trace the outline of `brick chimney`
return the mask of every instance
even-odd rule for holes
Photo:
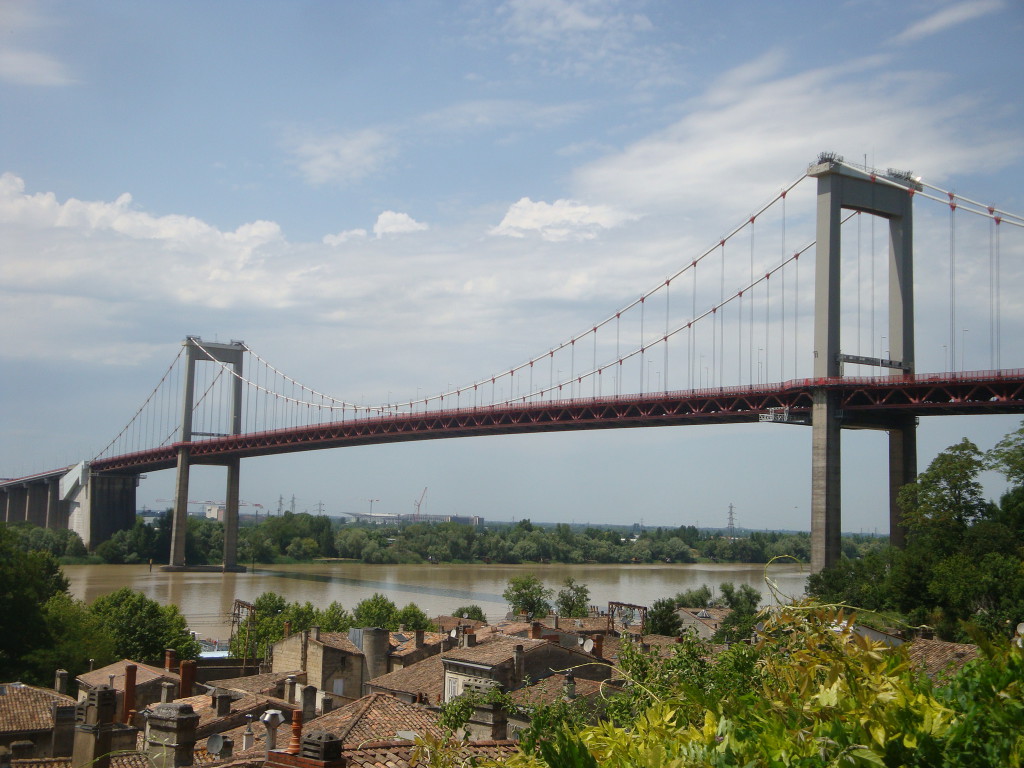
[[[232,697],[228,691],[218,688],[211,695],[211,700],[212,706],[215,711],[217,717],[224,717],[230,714],[231,709]]]
[[[541,622],[535,621],[531,623],[530,639],[541,639],[543,630],[543,626]]]
[[[477,640],[474,627],[465,626],[463,630],[462,639],[462,647],[467,648],[471,648],[477,646]]]
[[[291,636],[291,621],[287,619],[284,623],[284,636],[285,640]]]
[[[592,638],[594,644],[593,651],[593,655],[599,658],[603,658],[603,635],[599,634],[594,634]]]
[[[425,631],[421,629],[415,631],[415,647],[420,648],[424,646],[425,642]]]
[[[129,717],[129,713],[136,708],[136,693],[137,671],[137,665],[133,664],[125,664],[125,677],[124,694],[122,706],[122,722],[130,722]]]
[[[52,706],[52,713],[54,725],[50,753],[51,757],[68,757],[73,754],[76,722],[76,705],[63,705],[55,701]]]
[[[174,670],[176,663],[176,651],[170,648],[165,650],[165,656],[164,669],[169,672]]]
[[[318,690],[316,686],[310,685],[304,685],[299,696],[303,716],[305,720],[311,720],[315,718],[316,714],[316,706]]]
[[[196,673],[196,662],[193,660],[182,660],[180,667],[180,690],[179,697],[184,698],[192,696]]]
[[[286,677],[285,688],[285,700],[289,703],[295,703],[296,697],[296,693],[297,679],[293,674]]]
[[[117,704],[116,690],[107,685],[101,685],[86,694],[86,698],[76,706],[75,723],[72,763],[75,767],[87,765],[91,768],[109,768],[112,733]]]
[[[190,704],[175,702],[168,704],[160,704],[153,709],[149,717],[149,725],[147,743],[147,752],[154,768],[176,768],[193,765],[196,734],[199,718]]]
[[[176,686],[173,682],[167,681],[161,683],[161,692],[160,703],[171,703],[175,697],[174,695]]]

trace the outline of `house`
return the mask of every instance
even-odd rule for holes
[[[560,701],[573,702],[589,711],[589,723],[594,723],[605,713],[608,696],[621,689],[621,681],[600,681],[577,678],[571,673],[553,675],[511,692],[510,697],[517,709],[507,715],[506,737],[518,741],[520,732],[529,727],[534,710],[541,706],[548,706]]]
[[[367,685],[370,692],[387,693],[408,703],[420,703],[438,705],[443,702],[444,680],[444,666],[440,655],[435,655],[410,665],[370,680]]]
[[[518,637],[496,636],[484,643],[476,644],[474,634],[466,634],[464,646],[441,654],[444,671],[444,701],[449,701],[467,691],[484,692],[495,686],[509,692],[523,686],[529,680],[540,680],[555,673],[573,669],[576,676],[594,680],[608,679],[612,670],[593,655],[576,648],[565,647],[556,642]]]
[[[346,633],[322,632],[318,626],[293,634],[274,644],[272,667],[274,673],[297,669],[306,674],[307,684],[314,686],[336,700],[335,705],[355,700],[363,696],[365,683],[390,671],[401,668],[441,651],[444,639],[439,633],[415,632],[392,632],[378,628],[353,629]]]
[[[918,638],[906,644],[908,655],[911,663],[932,679],[953,674],[959,671],[964,665],[978,656],[979,650],[977,645],[956,643],[933,639]]]
[[[116,691],[117,701],[116,720],[125,721],[125,698],[128,702],[127,709],[139,711],[151,705],[169,699],[164,692],[165,684],[174,690],[172,698],[192,694],[192,686],[188,679],[182,685],[182,677],[168,668],[162,668],[124,659],[77,677],[79,702],[84,701],[89,692],[103,686],[108,686]],[[185,677],[195,667],[184,661]]]
[[[75,699],[50,689],[31,686],[16,682],[0,684],[0,746],[10,749],[13,757],[36,758],[70,756],[75,718]]]
[[[211,688],[219,688],[246,693],[260,694],[280,699],[284,699],[286,695],[285,686],[289,677],[294,678],[305,685],[306,675],[300,670],[288,670],[281,672],[272,672],[242,677],[230,678],[209,681],[206,685]]]
[[[718,630],[725,618],[732,613],[732,608],[693,608],[681,607],[676,612],[681,621],[681,632],[689,631],[695,633],[700,639],[711,639]]]

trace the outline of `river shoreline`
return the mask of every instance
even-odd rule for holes
[[[162,572],[156,565],[72,565],[62,566],[73,595],[88,602],[128,585],[160,603],[177,605],[194,631],[204,638],[226,640],[230,634],[231,616],[235,598],[251,602],[266,590],[278,593],[288,601],[310,602],[323,608],[335,600],[348,609],[376,592],[384,594],[401,607],[413,601],[431,617],[448,613],[463,605],[478,604],[491,622],[505,617],[508,607],[501,595],[512,575],[535,574],[556,593],[568,576],[589,587],[592,605],[601,606],[614,601],[651,605],[655,600],[706,584],[715,591],[723,581],[749,585],[761,592],[765,605],[802,596],[810,567],[804,564],[691,563],[687,564],[461,564],[371,565],[355,561],[321,561],[294,565],[257,565],[254,571],[243,573]],[[776,599],[765,577],[780,591]]]

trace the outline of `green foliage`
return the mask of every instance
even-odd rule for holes
[[[690,589],[679,593],[674,597],[674,602],[677,607],[695,608],[702,608],[706,607],[710,604],[712,597],[711,589],[705,583],[698,588]]]
[[[487,619],[481,607],[475,604],[464,606],[454,609],[451,615],[456,617],[465,618],[486,623]]]
[[[115,639],[100,616],[90,611],[87,605],[63,592],[58,592],[46,601],[43,611],[48,636],[52,639],[52,644],[38,646],[24,656],[23,660],[27,674],[21,677],[27,682],[51,685],[55,669],[67,669],[70,680],[90,670],[90,659],[95,661],[96,666],[104,666],[117,660]]]
[[[376,593],[371,597],[365,599],[357,604],[353,610],[354,622],[357,627],[376,627],[391,630],[396,630],[398,626],[398,609],[394,602],[381,593]]]
[[[414,603],[409,603],[405,607],[398,611],[395,617],[397,627],[404,627],[408,631],[412,631],[421,630],[428,631],[435,628],[426,613]]]
[[[163,606],[128,587],[123,588],[99,598],[91,604],[89,609],[103,624],[114,639],[114,651],[117,656],[143,662],[153,662],[162,659],[165,649],[174,648],[180,659],[191,659],[197,657],[200,650],[199,644],[188,631],[186,623],[176,605]]]
[[[566,617],[588,617],[590,595],[589,588],[585,585],[577,583],[573,577],[568,576],[563,583],[563,589],[559,590],[556,599],[556,608],[558,615]]]
[[[519,614],[524,614],[537,618],[545,617],[550,613],[551,605],[549,601],[554,591],[545,587],[538,577],[532,574],[511,577],[502,597],[510,604],[512,612]]]
[[[677,636],[681,629],[682,622],[676,611],[676,604],[673,598],[665,598],[654,601],[647,615],[647,633],[671,636]]]
[[[1000,468],[1014,479],[1023,432],[1019,429],[984,456],[972,442],[964,440],[938,455],[916,482],[903,488],[898,497],[909,529],[906,549],[883,548],[855,561],[841,561],[831,568],[809,577],[808,592],[827,602],[854,605],[875,611],[894,612],[903,623],[932,625],[944,639],[967,640],[966,621],[994,637],[1006,637],[1024,615],[1024,573],[1021,556],[1024,551],[1024,487],[1012,487],[996,505],[983,500],[978,475],[987,466]]]
[[[571,765],[584,756],[565,745],[581,743],[596,763],[609,768],[641,768],[697,766],[882,766],[920,768],[1021,766],[1024,754],[1024,651],[1005,642],[985,648],[985,658],[967,666],[947,686],[936,689],[910,666],[903,649],[889,649],[855,634],[851,615],[805,603],[780,610],[767,619],[764,633],[756,646],[735,645],[712,665],[702,658],[698,645],[674,658],[660,660],[628,648],[623,664],[632,709],[619,709],[615,719],[558,736],[538,754],[524,752],[508,760],[506,765],[531,768]]]
[[[46,622],[43,606],[53,595],[66,594],[68,583],[52,553],[38,551],[26,552],[21,549],[17,533],[0,524],[0,680],[15,680],[25,676],[24,657],[34,649],[52,646],[53,640]]]

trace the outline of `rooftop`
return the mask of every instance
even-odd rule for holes
[[[441,655],[434,655],[408,666],[380,676],[369,681],[369,685],[386,690],[414,695],[419,694],[426,695],[428,703],[441,704],[444,686],[444,670]]]
[[[77,702],[72,697],[60,694],[50,689],[36,687],[14,682],[0,685],[0,734],[32,731],[51,730],[54,726],[52,708],[55,703],[61,706],[73,706]]]
[[[114,676],[112,687],[124,691],[125,667],[130,664],[135,664],[137,668],[136,677],[136,685],[140,686],[153,681],[167,681],[180,683],[180,676],[176,673],[167,671],[162,668],[127,659],[123,659],[109,665],[78,676],[77,681],[90,689],[110,683],[110,675]]]

